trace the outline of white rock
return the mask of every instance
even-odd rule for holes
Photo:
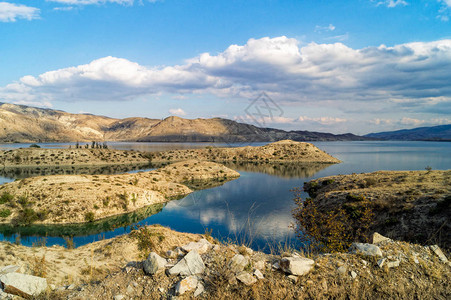
[[[159,272],[164,270],[167,263],[166,259],[163,258],[154,252],[151,252],[148,257],[143,263],[143,268],[145,273],[149,275],[153,275]]]
[[[239,247],[239,250],[242,255],[252,256],[251,255],[253,254],[253,250],[252,249],[247,247],[243,245]]]
[[[294,283],[296,283],[298,280],[298,276],[292,275],[288,275],[290,276],[287,276],[290,280],[291,281]]]
[[[186,245],[182,246],[182,250],[186,251],[184,252],[189,252],[193,250],[196,250],[199,254],[203,254],[207,252],[212,246],[212,244],[205,239],[202,239],[197,242],[191,242]]]
[[[260,260],[256,262],[255,261],[254,266],[255,268],[260,270],[264,270],[265,269],[265,265],[266,265],[265,261],[261,260]]]
[[[398,267],[400,263],[400,261],[398,260],[394,261],[390,261],[386,263],[387,267],[389,268]]]
[[[259,269],[255,269],[253,274],[256,278],[257,276],[257,279],[261,280],[265,278],[264,277],[262,273]]]
[[[18,271],[20,268],[20,266],[14,265],[10,265],[3,267],[0,271],[0,275],[6,274],[8,273],[12,273]]]
[[[354,280],[357,276],[357,273],[353,271],[351,271],[351,276]]]
[[[339,266],[341,267],[337,268],[337,272],[341,275],[345,275],[347,272],[347,267],[345,266]]]
[[[247,258],[240,254],[236,254],[231,260],[229,264],[229,267],[232,271],[233,272],[237,273],[243,271],[245,267],[249,264],[249,260]]]
[[[382,268],[386,260],[386,258],[381,258],[383,259],[379,259],[377,262],[378,266],[381,268]]]
[[[376,232],[374,232],[372,238],[372,244],[377,244],[385,242],[389,242],[392,241],[391,239],[384,236]]]
[[[166,253],[166,256],[169,258],[177,258],[177,256],[178,256],[176,252],[172,250],[168,250]]]
[[[116,295],[112,298],[115,300],[122,300],[126,297],[124,295],[120,294],[118,295]]]
[[[197,251],[195,250],[190,252],[173,267],[170,269],[168,271],[170,275],[178,275],[187,276],[201,273],[205,270],[205,265],[202,259]]]
[[[281,268],[279,262],[274,262],[276,263],[272,264],[272,268],[277,270]]]
[[[365,256],[377,256],[382,257],[382,252],[378,246],[370,244],[364,243],[353,243],[350,248],[351,253],[364,255]]]
[[[257,282],[257,279],[250,274],[246,272],[242,272],[236,276],[237,280],[243,283],[248,286],[252,285]]]
[[[199,281],[197,285],[197,287],[194,293],[194,297],[197,297],[204,292],[205,288],[204,290],[204,285]]]
[[[439,258],[442,262],[448,262],[448,260],[446,256],[445,256],[441,250],[438,245],[433,245],[429,247]]]
[[[198,280],[196,276],[189,276],[183,279],[178,282],[175,289],[176,295],[183,295],[185,292],[190,291],[196,288],[198,284]]]
[[[0,281],[2,284],[4,292],[7,293],[17,295],[26,298],[31,298],[40,294],[47,289],[47,282],[45,278],[38,277],[19,273],[8,273],[0,276]]]
[[[313,267],[315,262],[311,259],[299,257],[285,257],[287,258],[282,258],[279,264],[283,271],[290,274],[295,275],[304,275],[308,273]]]

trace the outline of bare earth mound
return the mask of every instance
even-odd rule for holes
[[[372,173],[332,176],[313,180],[305,184],[304,188],[317,204],[319,209],[326,214],[332,209],[341,207],[350,214],[358,214],[364,206],[370,207],[375,214],[370,229],[376,231],[393,238],[424,243],[437,243],[446,248],[451,248],[451,224],[449,220],[451,213],[451,171],[447,171],[380,171]]]
[[[142,152],[105,149],[87,149],[83,148],[73,149],[55,149],[33,148],[22,148],[14,150],[0,151],[0,162],[3,167],[48,166],[75,166],[98,165],[106,165],[127,164],[131,165],[136,164],[149,164],[149,159]]]
[[[222,148],[208,147],[204,149],[173,150],[161,152],[149,153],[152,162],[160,162],[177,161],[189,159],[195,159],[222,162],[228,161],[249,162],[292,162],[315,163],[337,163],[341,162],[310,143],[301,142],[297,142],[290,140],[284,140],[257,147],[250,146],[233,148]]]
[[[239,173],[216,163],[191,160],[172,164],[154,171],[133,174],[107,175],[61,175],[27,178],[0,186],[0,223],[12,223],[18,225],[27,225],[31,223],[50,224],[79,223],[88,222],[125,213],[129,213],[152,204],[161,203],[184,196],[198,189],[219,185],[226,181],[239,177]]]

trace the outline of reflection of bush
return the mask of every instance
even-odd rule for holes
[[[359,197],[360,202],[356,203],[354,198],[345,203],[326,209],[320,206],[316,200],[311,198],[302,199],[300,195],[301,189],[294,189],[295,196],[294,200],[297,207],[293,210],[293,217],[295,218],[297,235],[299,236],[304,244],[310,245],[311,249],[315,251],[336,252],[342,252],[348,249],[352,242],[359,241],[367,241],[369,238],[369,228],[373,220],[373,213],[368,203],[363,196]]]
[[[285,178],[302,178],[311,177],[318,172],[332,165],[331,164],[307,163],[288,162],[284,163],[274,162],[222,162],[225,166],[234,170],[240,171],[264,173],[266,174],[273,175]]]
[[[142,208],[130,213],[112,217],[88,223],[80,224],[50,225],[35,225],[15,227],[10,225],[0,225],[0,231],[3,235],[8,236],[15,234],[19,234],[23,237],[35,235],[46,236],[83,236],[102,233],[102,232],[109,231],[136,223],[152,215],[159,213],[163,208],[165,204],[157,204]]]

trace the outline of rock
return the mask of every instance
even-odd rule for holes
[[[183,295],[185,292],[190,291],[196,288],[198,284],[198,280],[196,276],[189,276],[183,279],[178,282],[175,289],[176,295]]]
[[[191,252],[189,251],[196,250],[199,254],[203,254],[207,252],[212,246],[212,244],[205,239],[202,239],[197,242],[191,242],[184,246],[182,246],[182,250],[186,252]]]
[[[276,263],[272,264],[272,268],[277,270],[281,268],[279,262],[274,262]]]
[[[350,272],[352,279],[355,279],[357,277],[357,273],[355,271],[351,271],[351,274]]]
[[[12,273],[18,271],[20,268],[20,266],[14,265],[10,265],[3,267],[0,271],[0,275],[6,274],[8,273]]]
[[[205,270],[205,265],[202,259],[197,251],[195,250],[190,252],[173,267],[170,269],[168,271],[170,275],[178,275],[187,276],[201,273]]]
[[[8,273],[0,276],[0,281],[2,284],[4,292],[20,296],[24,298],[31,298],[40,294],[47,289],[47,282],[45,278],[38,277],[19,273]]]
[[[353,243],[350,248],[350,252],[356,254],[358,254],[366,256],[377,256],[382,257],[382,252],[378,246],[370,244],[364,243]]]
[[[386,258],[381,258],[383,259],[379,259],[377,262],[378,266],[381,268],[382,268],[386,260]]]
[[[282,258],[279,264],[280,264],[281,269],[285,272],[294,275],[304,275],[308,273],[313,267],[315,262],[311,259],[299,257],[289,257],[287,258]]]
[[[288,277],[290,280],[291,281],[294,283],[296,283],[298,280],[298,276],[293,275],[289,275]]]
[[[176,252],[177,256],[177,257],[182,256],[184,256],[186,252],[183,251],[181,247],[177,247],[174,251]]]
[[[177,258],[178,254],[174,251],[173,250],[169,250],[166,252],[166,256],[169,258]]]
[[[222,248],[218,245],[214,245],[213,248],[214,251],[218,251]]]
[[[261,260],[258,261],[253,264],[256,269],[263,270],[265,269],[265,265],[266,265],[265,261]]]
[[[49,284],[49,286],[52,291],[56,289],[56,286],[53,284]]]
[[[438,245],[433,245],[428,247],[438,256],[441,261],[446,263],[447,261],[448,263],[448,260],[446,256],[445,256],[441,250]]]
[[[134,290],[133,286],[132,285],[128,285],[126,289],[126,294],[130,295],[133,294]]]
[[[249,264],[249,260],[247,258],[240,254],[236,254],[231,260],[229,264],[229,267],[232,271],[233,272],[237,273],[243,271],[245,267]]]
[[[241,254],[247,256],[245,255],[250,256],[253,254],[253,250],[252,249],[247,247],[243,245],[238,248],[238,249]]]
[[[415,264],[419,264],[419,261],[417,257],[415,255],[413,259]]]
[[[373,232],[372,240],[372,244],[378,244],[380,243],[392,241],[390,238],[385,237],[380,234],[376,232],[374,234]]]
[[[250,274],[246,272],[242,272],[236,276],[237,280],[243,283],[248,286],[252,285],[257,282],[257,279],[255,278]]]
[[[112,298],[115,300],[122,300],[126,297],[124,295],[120,294],[118,295],[116,295]]]
[[[194,293],[194,297],[197,297],[204,292],[205,288],[204,290],[204,285],[199,281],[197,285],[196,291]]]
[[[75,288],[75,284],[72,284],[68,286],[67,285],[66,290],[73,290]]]
[[[398,267],[400,263],[400,261],[398,260],[394,261],[390,261],[386,263],[387,267],[389,268]]]
[[[264,277],[262,273],[259,269],[255,269],[253,274],[256,278],[257,276],[257,279],[261,280],[265,278]]]
[[[159,272],[164,270],[167,263],[166,259],[163,258],[154,252],[151,252],[148,257],[143,263],[143,268],[145,273],[149,275],[153,275]]]
[[[337,268],[337,272],[341,275],[345,275],[347,272],[347,267],[345,266],[339,266],[341,267]]]
[[[14,299],[15,296],[4,292],[0,289],[0,300],[10,300]]]

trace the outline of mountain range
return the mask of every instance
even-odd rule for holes
[[[430,127],[422,127],[411,129],[407,129],[394,131],[374,133],[368,134],[364,137],[372,138],[380,140],[419,140],[442,141],[451,141],[451,124],[446,125],[442,125]]]
[[[287,139],[298,141],[325,141],[348,140],[363,140],[368,138],[355,135],[350,133],[337,135],[329,133],[302,131],[287,131],[271,128],[263,128],[222,118],[199,119],[188,119],[172,116],[162,119],[153,119],[137,117],[118,119],[88,114],[73,114],[58,110],[48,109],[5,103],[0,103],[0,142],[51,142],[122,141],[163,142],[225,142],[229,143],[252,142],[269,142]]]

